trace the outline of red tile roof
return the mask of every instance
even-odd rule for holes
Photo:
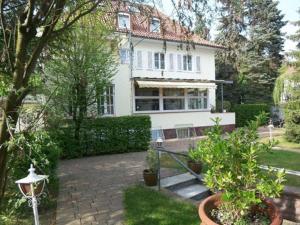
[[[217,48],[225,49],[225,47],[203,39],[199,37],[199,36],[188,31],[188,29],[180,25],[178,21],[172,19],[156,9],[147,5],[142,4],[138,4],[134,6],[140,12],[130,13],[131,27],[132,36],[137,37],[141,37],[149,39],[153,39],[171,41],[185,43],[185,42],[193,44]],[[115,23],[118,32],[123,32],[127,33],[130,30],[122,29],[118,29],[117,18],[117,13],[120,12],[129,13],[130,6],[122,1],[112,1],[114,10],[115,18]],[[152,18],[158,18],[160,21],[160,32],[150,32],[149,26]]]

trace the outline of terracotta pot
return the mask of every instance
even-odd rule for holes
[[[188,163],[187,162],[189,168],[194,172],[198,174],[200,174],[202,170],[202,163],[196,162],[189,160]]]
[[[152,170],[145,169],[143,172],[143,177],[146,185],[149,186],[156,186],[157,184],[157,173],[152,171]]]
[[[202,222],[200,225],[220,225],[216,223],[208,216],[208,212],[209,212],[213,209],[218,207],[221,203],[221,193],[219,193],[209,197],[202,201],[199,207],[198,213]],[[266,209],[268,214],[271,221],[270,225],[282,225],[283,220],[282,219],[279,209],[272,202],[268,200],[264,200],[263,202],[269,207]]]

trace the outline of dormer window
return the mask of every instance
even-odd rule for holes
[[[150,32],[160,32],[160,20],[156,18],[152,18],[150,24]]]
[[[119,13],[118,16],[118,27],[121,29],[130,29],[130,18],[129,14],[123,13]]]

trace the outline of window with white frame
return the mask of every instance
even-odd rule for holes
[[[98,103],[98,114],[101,115],[113,115],[114,113],[114,85],[109,85],[100,96]]]
[[[155,69],[165,69],[165,54],[163,53],[154,53],[154,63]]]
[[[185,108],[185,100],[184,89],[180,89],[170,88],[171,89],[165,88],[167,89],[163,89],[163,110],[184,110]]]
[[[193,89],[187,89],[187,93],[188,109],[191,110],[203,109],[207,109],[207,90]]]
[[[184,55],[183,58],[183,70],[186,71],[192,71],[192,56],[190,55]]]
[[[152,18],[150,24],[150,32],[160,32],[160,20],[156,18]]]
[[[157,88],[143,88],[135,87],[135,110],[138,111],[158,111],[160,110],[160,106],[159,101],[160,101],[159,96],[159,89]]]
[[[120,52],[120,63],[123,64],[129,64],[130,62],[130,53],[129,49],[120,49],[119,54]]]
[[[118,27],[121,29],[130,29],[130,18],[129,14],[123,13],[119,13],[118,16]]]

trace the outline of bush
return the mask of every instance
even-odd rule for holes
[[[235,105],[233,109],[233,110],[236,114],[236,126],[238,127],[242,127],[247,125],[250,121],[255,119],[256,116],[263,112],[265,113],[269,113],[270,110],[268,105],[266,104],[242,104],[238,105]],[[267,123],[267,119],[266,121],[263,121],[263,123]]]
[[[228,101],[224,100],[223,103],[223,110],[226,110],[226,112],[231,112],[232,110],[232,109],[230,101]],[[218,100],[216,104],[216,108],[218,112],[222,112],[222,102]]]
[[[56,173],[57,164],[59,157],[60,149],[56,143],[51,138],[47,131],[41,130],[27,133],[21,133],[15,134],[14,138],[8,143],[8,149],[15,152],[15,154],[10,156],[8,163],[8,176],[6,193],[5,198],[7,201],[4,209],[10,213],[20,214],[21,213],[29,208],[26,200],[21,198],[22,196],[15,182],[17,180],[26,177],[28,174],[29,165],[33,163],[37,174],[44,174],[49,176],[46,190],[47,194],[46,198],[42,198],[42,203],[43,207],[47,207],[47,205],[51,204],[51,198],[57,194],[58,188],[58,179]],[[0,222],[1,224],[1,217]]]
[[[88,119],[83,122],[80,134],[80,140],[74,140],[74,128],[72,121],[68,121],[65,125],[53,132],[53,137],[59,142],[62,149],[63,149],[62,158],[73,158],[87,156],[106,154],[121,153],[147,150],[149,146],[151,135],[151,122],[149,116],[125,116],[121,117],[111,117],[92,119]]]
[[[277,172],[269,170],[264,172],[261,168],[257,158],[261,153],[270,152],[274,143],[270,142],[266,144],[257,141],[258,137],[257,129],[262,120],[265,120],[265,115],[259,115],[256,121],[249,122],[247,126],[236,130],[224,138],[220,124],[220,119],[215,120],[216,124],[207,134],[208,138],[199,142],[197,148],[199,160],[203,160],[209,168],[204,177],[205,184],[215,192],[222,191],[222,202],[218,209],[220,217],[219,220],[224,224],[250,224],[246,222],[253,212],[252,209],[260,204],[262,199],[278,197],[283,189],[284,173],[282,170]],[[246,223],[238,223],[243,221]]]

